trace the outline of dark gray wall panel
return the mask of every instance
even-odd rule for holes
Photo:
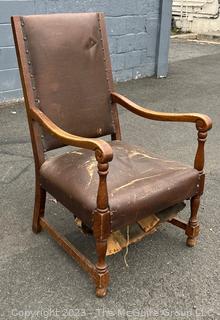
[[[17,68],[17,64],[16,57],[15,48],[13,47],[0,47],[0,70],[10,69],[15,68]]]
[[[10,22],[10,17],[13,15],[22,15],[33,14],[34,12],[34,1],[30,0],[25,0],[27,1],[18,0],[20,1],[0,1],[0,23],[5,23]],[[38,0],[40,1],[42,0]]]
[[[4,70],[0,70],[0,92],[12,90],[16,89],[20,89],[21,85],[20,84],[20,79],[18,69],[8,69]]]
[[[11,46],[15,45],[14,44],[13,37],[12,33],[11,26],[10,24],[0,24],[0,47]]]

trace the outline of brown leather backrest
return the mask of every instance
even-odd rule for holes
[[[103,40],[106,34],[102,27],[102,23],[103,15],[98,13],[75,13],[73,14],[59,14],[26,16],[20,17],[25,43],[27,63],[28,63],[32,81],[32,86],[35,99],[35,105],[39,107],[52,121],[67,132],[86,137],[97,137],[114,133],[114,125],[112,115],[110,95],[110,86],[108,78],[109,71],[110,66],[108,57],[106,66],[106,53],[108,56],[108,48],[106,48],[106,39]],[[45,132],[43,133],[45,150],[56,148],[62,145],[57,139]]]

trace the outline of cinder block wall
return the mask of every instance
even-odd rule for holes
[[[83,12],[98,11],[105,12],[109,39],[114,78],[115,81],[124,81],[141,77],[154,75],[157,59],[157,52],[160,24],[160,16],[161,0],[21,0],[11,1],[0,1],[0,102],[8,100],[20,98],[22,95],[21,87],[10,24],[10,15],[20,15],[50,13],[67,12]]]

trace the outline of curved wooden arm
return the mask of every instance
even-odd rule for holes
[[[172,113],[158,112],[139,106],[125,97],[117,93],[113,92],[111,93],[112,101],[115,103],[117,103],[124,107],[130,111],[138,115],[148,119],[160,121],[186,122],[192,122],[196,123],[196,126],[199,131],[201,131],[205,132],[212,128],[212,121],[207,115],[196,113]]]
[[[65,144],[83,148],[90,149],[95,151],[96,158],[98,162],[103,163],[110,162],[113,158],[113,154],[111,146],[106,142],[102,140],[87,138],[82,137],[70,134],[60,128],[54,123],[41,111],[35,107],[31,107],[30,110],[31,118],[36,121],[41,125],[48,131],[57,138]]]
[[[198,131],[198,146],[194,162],[194,168],[198,170],[200,174],[203,178],[201,184],[201,188],[200,193],[203,189],[204,180],[204,176],[203,171],[205,158],[204,155],[204,146],[207,136],[207,131],[212,128],[212,121],[207,115],[196,113],[170,113],[158,112],[139,106],[120,94],[113,92],[111,93],[112,101],[115,103],[117,103],[134,113],[145,118],[153,120],[162,121],[186,122],[194,122]]]

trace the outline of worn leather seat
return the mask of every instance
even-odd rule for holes
[[[142,148],[126,144],[120,141],[114,141],[110,143],[113,149],[114,156],[109,168],[109,172],[107,180],[108,184],[109,200],[110,208],[112,212],[112,230],[115,230],[125,224],[132,223],[144,217],[148,214],[158,212],[194,195],[197,190],[197,186],[199,177],[198,171],[190,167],[177,162],[160,158],[147,152]],[[92,226],[92,213],[96,207],[96,200],[98,185],[97,163],[93,151],[82,149],[78,149],[60,156],[53,157],[45,161],[40,170],[40,180],[43,187],[57,199],[84,221],[88,226]]]

